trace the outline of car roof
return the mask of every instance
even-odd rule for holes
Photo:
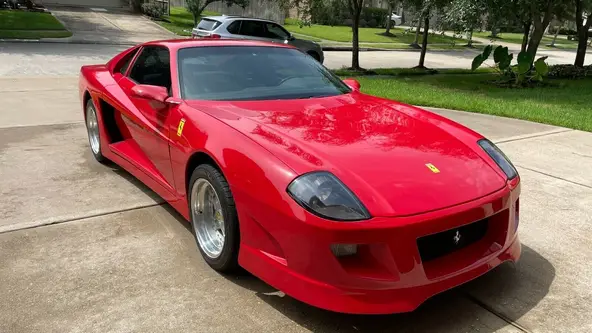
[[[296,48],[291,45],[253,40],[235,39],[172,39],[168,40],[158,40],[145,43],[141,45],[158,45],[165,46],[172,50],[176,50],[184,48],[201,47],[213,47],[236,46],[274,47],[281,48]]]
[[[203,17],[203,19],[213,20],[221,22],[225,21],[244,20],[267,22],[276,23],[274,21],[267,19],[256,18],[244,16],[236,15],[223,15],[221,16],[211,16]]]

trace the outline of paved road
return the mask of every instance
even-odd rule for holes
[[[76,91],[77,77],[53,75],[57,73],[73,73],[80,62],[101,59],[92,47],[75,50],[88,58],[54,62],[35,68],[23,63],[20,68],[27,69],[22,78],[0,78],[0,218],[0,299],[0,332],[85,332],[164,331],[253,332],[393,332],[522,332],[591,332],[592,326],[587,314],[592,313],[592,277],[590,240],[592,236],[592,178],[588,168],[592,146],[592,134],[522,121],[454,111],[434,110],[479,131],[498,143],[517,165],[523,179],[520,234],[524,247],[522,260],[516,267],[505,265],[465,286],[436,297],[412,314],[374,317],[339,315],[312,308],[283,295],[252,276],[224,277],[211,271],[200,257],[186,223],[151,191],[124,172],[97,164],[90,155]],[[58,49],[40,50],[28,45],[18,44],[41,57],[55,57]],[[15,77],[16,71],[2,71]],[[7,68],[0,58],[0,68]]]
[[[77,75],[81,66],[87,64],[104,63],[120,51],[124,50],[127,46],[79,44],[31,43],[0,43],[0,76],[18,76]],[[402,51],[388,51],[384,52],[361,52],[361,65],[366,68],[411,67],[416,66],[419,56],[418,52]],[[471,51],[450,51],[446,52],[430,52],[427,57],[426,66],[434,68],[469,68],[475,53]],[[351,52],[326,52],[326,66],[333,69],[351,66]],[[552,64],[565,63],[573,63],[574,57],[572,53],[564,51],[541,51],[541,55],[549,56],[548,62]],[[592,54],[587,57],[587,63],[592,64]]]

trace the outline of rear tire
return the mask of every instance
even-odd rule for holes
[[[86,125],[90,148],[91,148],[91,152],[96,160],[100,163],[105,164],[109,163],[109,160],[102,155],[101,148],[100,123],[97,116],[97,112],[92,99],[89,99],[86,104],[85,115]]]
[[[202,256],[209,266],[220,273],[233,273],[239,271],[238,258],[240,243],[240,232],[236,207],[229,185],[223,175],[215,168],[208,164],[201,164],[194,170],[190,179],[188,190],[189,213],[191,221],[193,233]]]

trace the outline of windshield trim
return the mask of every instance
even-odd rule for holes
[[[212,45],[210,46],[188,46],[177,49],[176,56],[177,78],[179,89],[179,95],[182,100],[190,100],[197,101],[201,100],[206,101],[229,101],[231,100],[213,100],[188,98],[185,96],[185,92],[183,88],[183,78],[179,53],[183,50],[191,49],[212,48],[225,48],[232,47],[236,48],[241,47],[269,48],[282,49],[289,49],[303,52],[298,49],[290,47],[277,46],[271,45],[225,45],[221,46],[217,45]],[[353,92],[352,88],[348,86],[345,82],[322,64],[318,64],[325,69],[330,80],[334,82],[335,84],[340,85],[343,91],[341,94],[337,94],[332,97],[349,94]],[[259,101],[257,100],[265,101],[271,99],[237,99],[232,101]],[[317,97],[309,97],[312,98],[325,98],[331,96],[324,95]]]

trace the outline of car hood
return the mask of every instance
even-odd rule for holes
[[[317,49],[321,48],[319,44],[313,41],[306,40],[297,38],[294,38],[296,39],[290,41],[289,44],[295,47],[300,48]]]
[[[330,171],[345,183],[360,199],[373,216],[406,216],[439,209],[473,200],[497,191],[505,186],[506,180],[472,148],[452,134],[451,127],[457,132],[467,134],[469,130],[426,111],[406,105],[357,93],[333,97],[284,101],[230,102],[187,102],[196,109],[208,113],[231,126],[258,143],[300,174],[321,170]],[[463,136],[475,141],[480,137],[474,134]]]

